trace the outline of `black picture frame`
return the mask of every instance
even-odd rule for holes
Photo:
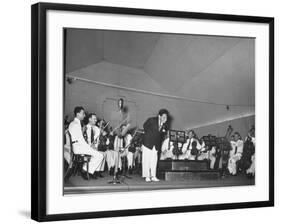
[[[83,5],[43,3],[32,4],[31,17],[31,23],[32,27],[31,34],[31,57],[32,61],[31,68],[32,77],[31,90],[32,101],[31,125],[32,129],[31,134],[32,151],[31,158],[31,174],[32,178],[31,183],[31,218],[38,221],[68,220],[107,217],[126,216],[184,212],[215,210],[245,208],[263,207],[274,206],[274,18],[268,17],[263,17],[219,14],[156,10],[131,8],[107,7]],[[116,14],[150,16],[156,17],[185,18],[223,21],[248,22],[269,24],[269,107],[269,182],[269,200],[251,202],[188,206],[150,208],[148,209],[121,210],[63,214],[46,215],[46,142],[46,129],[47,125],[46,118],[46,38],[46,14],[48,10],[84,12],[95,12]]]

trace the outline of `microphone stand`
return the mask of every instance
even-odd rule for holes
[[[126,184],[124,180],[125,178],[130,179],[132,179],[132,177],[128,176],[125,174],[124,175],[125,167],[121,167],[122,169],[122,175],[120,175],[120,179],[121,177],[122,179],[120,182],[118,175],[117,176],[119,163],[121,157],[120,152],[120,150],[118,150],[117,164],[115,164],[115,167],[113,179],[110,181],[108,181],[108,184],[115,184],[113,185],[118,184],[124,183]],[[127,146],[126,148],[123,150],[126,150]]]
[[[110,184],[121,184],[121,182],[118,177],[117,172],[118,174],[118,168],[121,155],[120,154],[120,150],[116,151],[118,152],[117,164],[115,166],[113,179],[107,183]],[[126,146],[124,150],[125,150],[133,143],[134,137],[135,137],[137,133],[143,133],[137,129],[136,130],[129,145],[127,146]],[[122,169],[122,173],[121,177],[123,178],[122,183],[126,183],[124,181],[125,178],[130,179],[132,179],[132,177],[128,176],[125,174],[123,174],[123,173],[125,169],[126,168]]]
[[[117,164],[115,164],[113,179],[110,181],[108,181],[108,184],[113,184],[113,185],[117,184],[121,184],[121,182],[118,177],[117,175],[119,163],[120,154],[120,150],[116,151],[118,152],[117,160]]]

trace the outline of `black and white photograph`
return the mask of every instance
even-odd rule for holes
[[[245,15],[218,14],[178,11],[47,3],[39,3],[32,6],[32,101],[31,214],[32,220],[47,221],[187,212],[274,206],[274,18]]]
[[[63,31],[64,61],[63,120],[62,129],[64,139],[61,153],[63,153],[63,195],[79,194],[163,190],[249,186],[255,186],[255,158],[259,156],[255,151],[256,142],[255,131],[255,38],[244,36],[226,36],[172,33],[147,32],[120,30],[69,28],[65,27]]]
[[[1,176],[0,199],[1,223],[37,223],[41,222],[95,224],[170,224],[201,223],[232,224],[243,223],[258,224],[280,219],[281,198],[279,192],[281,184],[280,148],[281,144],[281,77],[280,62],[281,18],[279,1],[207,0],[188,1],[184,0],[163,1],[159,0],[90,0],[32,1],[13,0],[3,1],[1,13],[1,50],[2,56],[1,73]]]

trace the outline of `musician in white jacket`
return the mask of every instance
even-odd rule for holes
[[[179,159],[182,160],[186,159],[191,160],[195,160],[196,156],[191,154],[192,144],[195,140],[197,142],[196,146],[197,150],[200,150],[201,148],[201,146],[198,140],[194,131],[193,130],[189,130],[191,131],[188,131],[188,140],[187,138],[186,143],[183,144],[182,151],[183,154],[179,156]]]
[[[64,158],[69,165],[71,161],[71,144],[69,135],[68,130],[65,130],[65,137],[64,152]]]
[[[230,155],[229,153],[228,169],[230,174],[235,175],[237,174],[237,162],[241,159],[243,151],[243,148],[244,144],[242,139],[241,141],[241,137],[239,133],[237,132],[235,132],[234,135],[234,140],[231,140],[230,142],[231,146]]]
[[[83,136],[81,122],[84,119],[85,115],[84,108],[82,107],[75,107],[74,112],[75,117],[73,121],[70,123],[69,128],[69,134],[70,132],[73,148],[74,155],[75,154],[84,154],[92,156],[89,162],[89,173],[93,175],[95,171],[99,169],[104,158],[102,154],[95,150],[93,150],[90,146],[85,140]],[[83,168],[84,171],[86,171],[86,163]],[[85,175],[83,174],[82,178],[85,178]]]
[[[132,169],[134,165],[134,153],[130,151],[129,152],[129,148],[132,142],[133,138],[131,134],[131,133],[128,132],[125,136],[124,138],[125,144],[126,153],[128,165],[127,169],[128,168],[130,174],[132,173]]]
[[[198,158],[196,159],[201,160],[209,160],[209,153],[210,155],[209,149],[208,151],[206,145],[205,147],[205,143],[202,137],[200,140],[201,146],[201,147]]]
[[[162,144],[161,149],[161,151],[160,160],[171,159],[175,159],[175,157],[173,153],[173,151],[174,145],[173,147],[173,142],[170,142],[169,133],[169,131],[167,131],[166,137]]]
[[[99,139],[101,134],[104,134],[102,133],[101,132],[101,128],[96,125],[97,121],[97,117],[96,114],[92,113],[90,113],[87,118],[88,124],[86,125],[86,129],[87,143],[95,150],[102,154],[104,159],[103,159],[101,164],[99,168],[95,171],[98,171],[99,173],[98,177],[103,177],[100,172],[104,171],[106,155],[106,153],[102,151],[98,151],[98,149],[98,147],[100,143]]]

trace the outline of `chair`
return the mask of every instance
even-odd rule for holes
[[[91,158],[91,156],[90,155],[82,154],[75,154],[73,151],[73,147],[71,135],[68,130],[66,133],[66,138],[68,137],[69,142],[70,146],[70,161],[67,169],[64,175],[64,180],[66,181],[72,176],[78,175],[77,174],[78,170],[81,174],[84,164],[86,163],[87,169],[87,178],[89,181],[89,162]]]

